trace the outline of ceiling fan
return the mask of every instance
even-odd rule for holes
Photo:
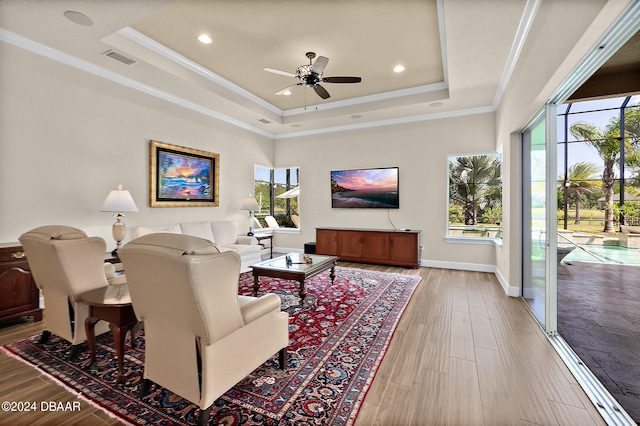
[[[274,94],[279,95],[283,95],[289,93],[289,89],[295,86],[305,86],[312,87],[317,94],[323,99],[331,97],[327,91],[320,83],[358,83],[362,81],[361,77],[344,76],[328,77],[323,77],[323,73],[329,59],[320,55],[313,63],[312,61],[316,56],[316,52],[307,52],[306,56],[309,60],[309,64],[298,67],[295,74],[286,71],[265,67],[264,70],[270,72],[291,77],[298,78],[301,82],[288,86]]]

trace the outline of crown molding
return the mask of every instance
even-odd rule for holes
[[[273,139],[285,139],[289,138],[339,132],[369,128],[411,123],[456,117],[480,114],[496,112],[496,109],[492,106],[484,106],[475,108],[438,113],[431,114],[427,114],[405,117],[383,120],[379,120],[366,123],[362,123],[347,125],[330,127],[305,131],[294,132],[283,134],[275,135]]]
[[[377,102],[407,96],[411,96],[424,93],[433,92],[444,89],[448,89],[448,85],[443,82],[431,84],[375,94],[337,101],[329,102],[313,106],[313,111],[306,107],[287,110],[282,112],[282,117],[292,116],[324,110],[328,110],[372,102]]]
[[[440,113],[428,114],[367,122],[312,130],[279,134],[268,132],[195,103],[140,82],[47,46],[0,27],[0,40],[7,43],[60,63],[64,64],[107,80],[185,108],[231,125],[274,140],[355,130],[447,118],[486,113],[495,111],[494,106],[488,106]],[[400,92],[401,96],[438,90],[446,86],[445,82],[436,84],[358,98],[370,101],[382,98],[389,99]],[[211,77],[215,78],[212,72],[206,71]],[[334,102],[335,104],[345,101]],[[216,77],[223,80],[220,76]]]
[[[515,66],[519,59],[519,57],[539,7],[541,0],[527,0],[523,14],[517,30],[515,38],[499,83],[492,104],[494,108],[497,108],[501,101],[504,93],[513,73]]]
[[[116,32],[117,33],[155,53],[160,55],[186,69],[195,73],[216,84],[217,84],[274,113],[281,116],[284,111],[258,97],[217,74],[203,67],[199,64],[187,58],[171,49],[130,27],[126,27]]]
[[[274,135],[235,119],[177,96],[173,95],[104,68],[49,47],[2,28],[0,28],[0,40],[39,55],[55,61],[75,68],[121,85],[186,108],[227,123],[261,135],[272,139]]]

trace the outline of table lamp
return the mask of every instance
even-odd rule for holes
[[[253,231],[254,217],[254,211],[259,209],[259,206],[257,202],[254,197],[250,196],[245,198],[240,208],[242,210],[249,210],[249,231],[247,234],[249,237],[254,235]]]
[[[116,220],[112,227],[112,233],[113,237],[116,242],[116,248],[112,251],[112,255],[116,256],[119,248],[126,235],[126,225],[121,219],[126,216],[121,212],[138,212],[138,209],[128,190],[123,190],[122,185],[118,185],[116,190],[111,190],[99,211],[112,212],[116,213],[114,216]]]

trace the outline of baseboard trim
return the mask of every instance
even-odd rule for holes
[[[494,272],[495,267],[492,265],[472,263],[453,262],[445,261],[439,261],[427,260],[421,259],[420,266],[435,268],[447,269],[460,270],[470,271],[485,272]]]
[[[497,267],[494,266],[494,273],[506,294],[511,297],[520,297],[521,295],[520,287],[510,286],[508,282]]]
[[[520,288],[511,286],[495,265],[471,263],[452,262],[444,261],[437,261],[421,259],[419,264],[424,267],[457,270],[471,271],[493,273],[503,289],[506,295],[512,297],[520,297]],[[291,248],[275,247],[274,245],[274,252],[281,253],[303,253],[303,250],[299,248]]]
[[[423,260],[420,261],[420,266],[445,269],[460,270],[482,272],[493,273],[502,287],[505,294],[511,297],[520,297],[520,291],[519,287],[510,286],[508,282],[495,265],[471,263],[466,263],[442,261]]]

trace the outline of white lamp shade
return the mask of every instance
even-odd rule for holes
[[[240,208],[242,210],[248,210],[252,211],[255,210],[259,210],[259,206],[257,202],[254,197],[248,197],[246,198],[245,198]]]
[[[116,190],[111,190],[109,194],[101,207],[100,211],[111,212],[138,212],[138,209],[133,199],[130,194],[128,190],[123,190],[120,184]]]

